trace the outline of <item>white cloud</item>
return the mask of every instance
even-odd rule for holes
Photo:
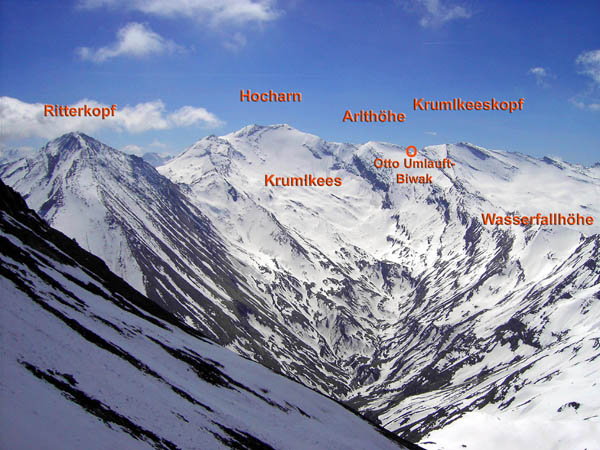
[[[597,93],[600,89],[600,49],[593,50],[584,52],[578,55],[575,61],[576,65],[581,69],[579,73],[587,76],[591,78],[591,82],[588,91],[571,99],[571,101],[577,108],[585,110],[597,112],[600,111],[600,98]]]
[[[595,112],[600,111],[600,103],[590,102],[592,103],[586,103],[583,101],[575,99],[577,98],[573,98],[570,100],[573,105],[580,109],[585,110],[593,111]]]
[[[169,146],[166,144],[155,139],[154,139],[152,143],[151,142],[150,147],[152,147],[160,149],[167,149]]]
[[[594,83],[600,85],[600,49],[596,50],[593,50],[581,53],[576,59],[575,63],[582,68],[581,73],[591,77]]]
[[[437,136],[437,132],[433,131],[425,131],[424,133],[428,135],[435,136]]]
[[[435,27],[443,25],[444,23],[459,19],[469,19],[473,14],[466,7],[442,0],[410,0],[407,5],[410,10],[415,11],[422,16],[418,23],[423,27]]]
[[[534,67],[528,70],[528,74],[534,77],[537,85],[541,87],[549,87],[548,78],[554,78],[546,68],[540,67]]]
[[[214,25],[226,23],[234,24],[257,23],[263,23],[276,19],[279,15],[272,5],[273,1],[267,0],[144,0],[80,0],[80,6],[90,9],[104,7],[120,8],[142,12],[149,15],[172,18],[183,17],[191,18],[203,22],[208,22]]]
[[[242,33],[236,32],[226,41],[223,43],[224,47],[232,51],[238,51],[246,45],[247,41],[246,37]]]
[[[176,126],[189,126],[200,123],[204,123],[209,127],[216,127],[222,125],[222,123],[216,116],[205,109],[188,106],[184,106],[178,110],[168,115],[168,120]]]
[[[112,58],[120,56],[131,56],[140,58],[154,54],[170,53],[182,48],[173,42],[165,39],[141,23],[132,22],[126,25],[117,32],[117,37],[116,42],[109,46],[94,49],[87,47],[78,48],[76,51],[81,58],[95,62],[100,63]]]
[[[223,124],[215,115],[200,107],[185,106],[170,113],[166,111],[164,103],[160,100],[143,103],[132,106],[117,107],[115,117],[108,117],[103,120],[99,117],[44,117],[44,103],[27,103],[11,97],[0,97],[0,140],[35,137],[40,137],[50,139],[71,131],[80,131],[90,133],[106,128],[129,133],[139,133],[152,130],[161,130],[179,127],[198,126],[209,128],[217,127]],[[111,107],[89,99],[84,99],[68,106],[78,108],[86,105],[90,108]]]
[[[125,146],[121,148],[122,151],[126,153],[141,157],[145,153],[143,148],[137,145],[131,144]]]

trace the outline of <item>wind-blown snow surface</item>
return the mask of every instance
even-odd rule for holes
[[[146,448],[171,449],[262,448],[329,448],[333,449],[406,448],[379,429],[337,403],[208,341],[142,296],[108,270],[101,260],[84,251],[62,234],[50,228],[31,211],[27,211],[25,202],[0,182],[0,274],[2,346],[0,388],[0,447],[13,449],[44,448],[129,449]]]
[[[402,146],[371,142],[361,145],[332,143],[282,124],[268,127],[250,126],[224,137],[207,136],[157,170],[179,186],[169,182],[147,165],[132,165],[132,157],[123,158],[78,133],[79,148],[98,148],[86,154],[87,165],[96,171],[95,184],[105,189],[107,178],[129,201],[129,213],[112,222],[116,202],[110,195],[92,203],[109,212],[93,231],[109,243],[108,232],[122,232],[132,258],[122,260],[140,265],[147,295],[236,351],[349,403],[395,432],[415,440],[442,442],[437,430],[458,430],[489,416],[530,428],[529,446],[549,424],[569,423],[570,436],[585,438],[598,424],[599,327],[600,175],[597,167],[586,168],[551,159],[539,160],[518,154],[488,150],[468,144],[436,146],[420,150],[417,159],[449,158],[457,165],[446,169],[430,169],[432,185],[396,185],[396,172],[421,175],[426,169],[375,169],[375,157],[405,161]],[[71,148],[59,139],[48,145],[36,158],[0,166],[0,176],[34,202],[33,207],[51,219],[41,206],[50,198],[57,211],[76,208],[77,200],[61,203],[48,187],[49,148]],[[597,219],[592,227],[484,227],[480,213],[584,213]],[[266,187],[265,176],[341,176],[342,187]],[[85,176],[66,159],[59,162],[66,176],[56,178],[68,191],[85,184]],[[153,233],[153,242],[138,237],[157,217],[169,225]],[[144,196],[128,178],[130,167],[140,167]],[[149,289],[156,277],[170,287],[159,292]],[[479,442],[479,448],[505,448],[502,442]],[[105,152],[115,162],[107,172],[102,164]],[[100,248],[100,255],[118,272],[119,266]],[[61,230],[67,233],[86,226],[63,224]],[[176,257],[155,251],[156,247],[173,249]],[[204,230],[181,224],[201,222]],[[173,226],[178,230],[176,237],[164,232]],[[195,258],[195,251],[215,256]],[[168,209],[184,203],[175,215]],[[185,251],[177,240],[185,238]],[[141,254],[137,242],[146,243]]]

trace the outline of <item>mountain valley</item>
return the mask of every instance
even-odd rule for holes
[[[600,360],[600,221],[600,170],[595,166],[586,168],[553,158],[537,159],[521,154],[486,149],[467,143],[427,147],[419,151],[419,160],[452,160],[454,167],[397,169],[376,168],[375,158],[405,160],[405,147],[372,141],[361,145],[329,142],[286,125],[249,126],[228,135],[205,137],[156,169],[142,159],[119,152],[82,133],[69,133],[47,144],[38,154],[0,165],[0,178],[19,192],[44,220],[105,261],[113,272],[192,329],[238,353],[343,402],[402,437],[428,448],[472,438],[462,430],[470,424],[501,420],[503,433],[530,427],[529,445],[554,423],[568,425],[573,445],[591,445],[599,427],[597,385]],[[481,214],[548,214],[553,212],[580,213],[597,219],[592,226],[484,226]],[[265,186],[267,174],[285,177],[340,177],[342,186]],[[431,184],[396,184],[396,171],[431,177]]]

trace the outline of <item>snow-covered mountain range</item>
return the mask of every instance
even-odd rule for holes
[[[39,448],[133,449],[150,448],[160,449],[237,448],[241,449],[306,448],[358,449],[371,448],[407,449],[417,447],[366,421],[342,405],[213,343],[143,296],[109,270],[100,259],[82,249],[72,240],[50,227],[26,206],[21,197],[0,181],[0,289],[2,293],[2,380],[0,384],[0,447],[14,449]]]
[[[6,163],[30,156],[34,153],[33,148],[15,148],[17,149],[0,148],[0,164]]]
[[[144,160],[154,167],[162,165],[169,161],[173,156],[166,154],[160,154],[156,152],[147,152],[142,155],[142,159]]]
[[[0,178],[23,194],[40,216],[104,260],[112,270],[188,324],[235,351],[343,401],[397,433],[435,448],[481,444],[476,433],[464,434],[464,428],[500,420],[502,433],[516,436],[517,444],[532,445],[541,433],[552,442],[585,447],[598,430],[600,405],[597,382],[600,366],[600,264],[600,168],[587,168],[550,158],[540,160],[521,154],[487,150],[470,144],[445,145],[423,148],[413,160],[450,161],[455,165],[428,169],[404,168],[405,148],[373,141],[362,145],[332,143],[282,124],[268,127],[250,126],[226,136],[204,138],[157,170],[137,157],[125,155],[79,133],[68,134],[46,145],[37,156],[0,166]],[[482,213],[502,215],[579,214],[595,217],[593,226],[507,226],[483,225]],[[270,177],[340,177],[342,186],[273,186],[266,180]],[[397,184],[396,175],[431,176],[431,184]],[[399,161],[399,169],[375,168],[375,159]],[[494,448],[493,433],[485,434],[486,448]],[[559,423],[568,429],[564,436],[556,433]],[[497,448],[507,448],[499,436]]]

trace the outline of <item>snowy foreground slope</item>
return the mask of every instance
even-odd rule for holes
[[[0,398],[0,447],[15,449],[38,448],[128,448],[190,449],[237,448],[340,448],[417,448],[411,444],[405,447],[390,433],[367,422],[341,405],[288,379],[276,374],[209,341],[148,300],[108,270],[102,261],[83,250],[69,238],[50,228],[30,210],[19,196],[0,182],[0,289],[2,293],[1,326],[2,330]]]
[[[598,434],[600,354],[600,167],[587,168],[548,158],[541,159],[464,144],[434,146],[419,150],[417,160],[450,160],[456,165],[438,169],[404,169],[405,148],[375,141],[359,145],[328,142],[285,125],[249,126],[223,137],[207,136],[157,170],[137,158],[126,155],[76,132],[51,142],[33,157],[0,166],[0,177],[26,197],[31,206],[53,225],[102,257],[109,267],[181,319],[231,349],[347,403],[400,435],[433,448],[460,448],[464,444],[479,448],[506,448],[505,442],[491,433],[465,435],[466,428],[502,422],[504,430],[520,439],[518,448],[536,447],[540,435],[548,437],[547,448],[590,448],[589,437]],[[533,214],[576,213],[594,216],[594,226],[484,226],[481,214]],[[265,174],[282,177],[311,175],[342,178],[343,186],[299,187],[265,186]],[[396,184],[396,173],[432,176],[431,184]],[[375,158],[398,160],[400,169],[374,168]]]

